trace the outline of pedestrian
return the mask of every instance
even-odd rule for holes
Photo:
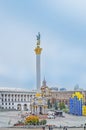
[[[65,130],[67,130],[67,127],[65,127]]]
[[[49,125],[49,130],[53,130],[52,126]]]
[[[11,120],[9,120],[8,123],[9,126],[11,124]]]
[[[67,130],[67,127],[65,126],[64,125],[63,130]]]
[[[45,127],[43,125],[42,129],[45,130]]]
[[[53,130],[53,127],[51,125],[51,130]]]
[[[53,127],[51,126],[49,126],[49,130],[53,130]]]
[[[84,126],[84,130],[86,130],[86,123]]]
[[[65,126],[64,125],[63,130],[67,130]]]
[[[51,130],[50,124],[49,126],[49,130]]]

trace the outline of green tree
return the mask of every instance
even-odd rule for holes
[[[50,98],[47,103],[48,104],[48,108],[51,108],[52,106],[51,102],[50,104]]]
[[[67,108],[66,107],[64,103],[65,102],[60,102],[59,105],[60,110]]]
[[[55,110],[58,110],[58,103],[56,101],[54,104]]]

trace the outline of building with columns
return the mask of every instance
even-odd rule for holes
[[[24,110],[30,110],[30,102],[33,97],[34,99],[34,97],[36,93],[35,91],[29,91],[20,89],[8,88],[0,88],[0,109],[9,110],[21,110],[19,111]]]
[[[45,97],[40,93],[36,93],[35,97],[31,100],[30,109],[32,114],[37,114],[35,115],[43,114],[47,114],[47,102],[46,97]]]

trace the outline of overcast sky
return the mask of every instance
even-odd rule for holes
[[[36,45],[36,36],[39,31],[41,34],[41,46],[43,49],[41,56],[41,82],[45,78],[49,87],[64,87],[68,89],[68,90],[72,90],[77,83],[81,88],[86,89],[86,33],[86,0],[0,0],[0,87],[8,87],[32,89],[36,89],[36,58],[35,54],[34,49]]]

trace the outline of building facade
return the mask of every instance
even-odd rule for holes
[[[1,89],[0,87],[0,109],[9,110],[21,110],[19,111],[24,110],[30,110],[30,104],[31,98],[34,98],[36,92],[34,91],[29,91],[18,89],[9,89],[5,88]]]
[[[66,91],[68,90],[62,91],[58,91],[58,90],[54,88],[54,89],[49,88],[46,84],[46,80],[44,79],[42,83],[41,89],[42,93],[47,99],[48,100],[49,99],[50,100],[52,104],[56,102],[62,102],[69,106],[69,99],[71,98],[72,94],[76,92],[75,90],[73,91]],[[81,90],[77,90],[77,91],[82,93],[84,96],[84,103],[86,103],[86,91],[85,90],[79,91]]]
[[[42,94],[38,93],[37,93],[34,99],[32,99],[30,106],[31,110],[30,108],[32,114],[37,114],[35,115],[43,114],[47,114],[47,106],[48,108],[47,103],[46,97],[42,96]]]
[[[33,105],[32,100],[33,100],[35,104],[35,108],[31,111],[34,111],[34,109],[37,110],[37,112],[36,110],[37,114],[39,109],[40,111],[42,110],[42,114],[43,113],[47,113],[45,112],[45,108],[47,108],[47,100],[50,99],[52,104],[54,102],[52,101],[63,102],[67,105],[69,105],[69,100],[71,96],[74,92],[77,92],[75,91],[50,91],[46,85],[45,88],[43,84],[42,88],[41,93],[43,97],[43,101],[41,97],[40,98],[35,97],[36,95],[36,91],[28,91],[20,89],[16,89],[10,88],[11,89],[3,88],[4,89],[0,88],[0,109],[7,110],[20,110],[18,111],[25,110],[30,110],[31,106],[32,103]],[[86,91],[80,91],[84,96],[84,103],[86,103]],[[41,110],[41,106],[42,108]]]
[[[67,105],[69,106],[69,99],[71,98],[72,94],[76,92],[76,91],[52,91],[50,99],[52,100],[50,101],[56,100],[58,102],[63,102]],[[86,91],[82,90],[84,91],[79,91],[77,92],[81,92],[84,96],[84,103],[86,103]]]

